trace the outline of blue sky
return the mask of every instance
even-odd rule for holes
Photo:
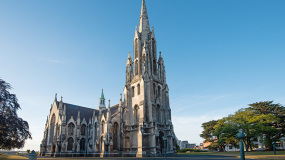
[[[271,100],[285,105],[284,85],[285,33],[285,1],[253,0],[218,0],[214,1],[198,0],[181,0],[177,1],[165,0],[146,1],[150,23],[154,28],[158,46],[158,51],[162,51],[166,67],[167,81],[170,91],[170,101],[175,132],[179,139],[195,143],[199,143],[203,141],[199,136],[202,130],[200,126],[204,122],[214,119],[218,119],[233,113],[248,104],[260,101]],[[28,140],[23,149],[32,149],[39,150],[39,145],[43,135],[45,121],[55,94],[58,93],[58,97],[63,96],[63,101],[70,103],[88,107],[97,108],[100,91],[104,88],[105,97],[111,100],[111,105],[117,104],[125,83],[125,67],[128,51],[132,52],[135,27],[139,22],[141,0],[131,0],[119,1],[115,0],[93,1],[89,0],[83,1],[67,0],[35,1],[0,1],[0,77],[11,84],[14,89],[10,92],[17,94],[22,110],[18,111],[21,117],[29,122],[33,140]]]

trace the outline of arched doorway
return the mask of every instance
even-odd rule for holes
[[[161,155],[163,153],[164,145],[163,138],[164,134],[161,130],[159,133],[159,143]]]

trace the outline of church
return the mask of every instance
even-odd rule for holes
[[[99,100],[98,108],[89,108],[71,104],[63,101],[61,97],[59,101],[56,94],[46,121],[43,138],[40,145],[40,155],[44,156],[63,157],[75,157],[79,156],[102,157],[148,157],[161,156],[165,154],[176,154],[176,139],[171,118],[171,110],[169,102],[169,89],[166,80],[166,75],[164,61],[160,52],[157,56],[156,40],[153,27],[150,29],[145,0],[142,0],[140,19],[138,28],[136,27],[133,44],[133,59],[129,53],[126,63],[126,78],[123,91],[123,96],[121,93],[117,105],[110,106],[110,100],[107,107],[104,94],[102,90]]]

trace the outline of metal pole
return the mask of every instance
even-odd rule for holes
[[[165,160],[166,160],[166,140],[164,140],[164,144],[165,156]]]
[[[274,155],[276,155],[276,151],[275,144],[274,142],[273,145]]]
[[[241,160],[245,160],[244,150],[244,146],[242,140],[240,140],[239,144],[240,148],[240,152]]]

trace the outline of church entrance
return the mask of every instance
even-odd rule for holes
[[[159,139],[158,137],[159,141],[159,144],[160,148],[159,146],[160,150],[161,155],[163,153],[164,145],[163,138],[164,134],[161,130],[159,133]]]

